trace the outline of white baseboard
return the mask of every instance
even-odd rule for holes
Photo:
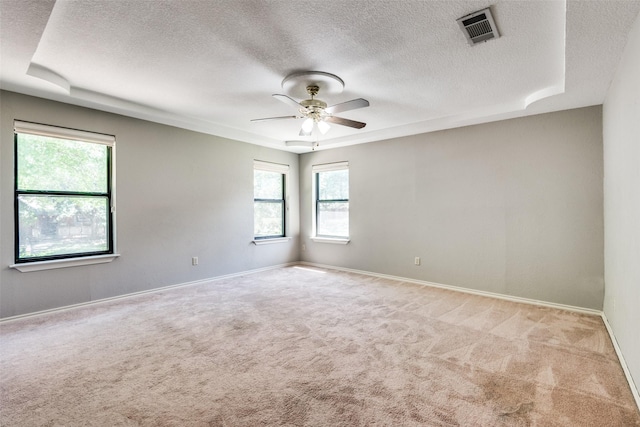
[[[598,310],[544,301],[521,297],[507,295],[503,294],[460,287],[415,279],[377,273],[365,271],[308,262],[303,262],[298,263],[304,265],[355,273],[365,275],[416,284],[467,293],[476,295],[489,297],[522,303],[559,309],[593,315],[601,316],[602,311]]]
[[[601,315],[604,324],[608,332],[614,348],[619,360],[625,375],[630,387],[632,393],[639,410],[640,410],[640,394],[638,389],[634,381],[623,354],[621,349],[618,344],[612,329],[604,312],[602,312]]]
[[[34,312],[17,315],[0,319],[0,324],[30,317],[34,317],[61,311],[65,311],[96,304],[100,304],[121,299],[124,299],[146,294],[164,291],[171,289],[201,284],[245,275],[258,273],[279,268],[298,265],[298,262],[292,262],[290,263],[280,264],[272,266],[255,269],[219,276],[171,285],[164,286],[147,290],[94,300],[76,304]]]

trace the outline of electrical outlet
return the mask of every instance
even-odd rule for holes
[[[414,262],[415,265],[417,266],[421,265],[421,261],[420,257],[415,257]]]
[[[192,264],[193,266],[197,266],[199,261],[198,258],[199,257],[192,257]]]
[[[301,249],[302,251],[306,251],[306,245],[304,244],[302,244]]]

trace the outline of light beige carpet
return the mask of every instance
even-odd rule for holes
[[[337,271],[318,272],[292,267],[181,288],[0,324],[1,425],[6,426],[509,426],[640,426],[640,416],[601,318]]]

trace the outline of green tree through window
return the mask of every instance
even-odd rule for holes
[[[16,131],[15,138],[16,158],[15,162],[16,232],[16,262],[37,261],[113,253],[110,170],[111,166],[112,146],[104,143],[98,143],[66,138],[64,129],[60,129],[61,137],[51,136],[51,131],[59,128],[46,127],[48,131],[46,135]]]
[[[259,239],[285,237],[285,203],[286,173],[289,167],[285,165],[279,165],[256,161],[254,164],[254,238]]]
[[[316,204],[315,208],[316,224],[316,237],[326,237],[349,238],[349,170],[344,166],[321,165],[323,166],[316,168],[315,174],[316,192]]]

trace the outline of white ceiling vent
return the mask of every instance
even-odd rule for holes
[[[469,44],[473,46],[478,43],[486,41],[491,39],[500,37],[499,33],[491,13],[490,8],[486,8],[457,19],[458,22]]]

